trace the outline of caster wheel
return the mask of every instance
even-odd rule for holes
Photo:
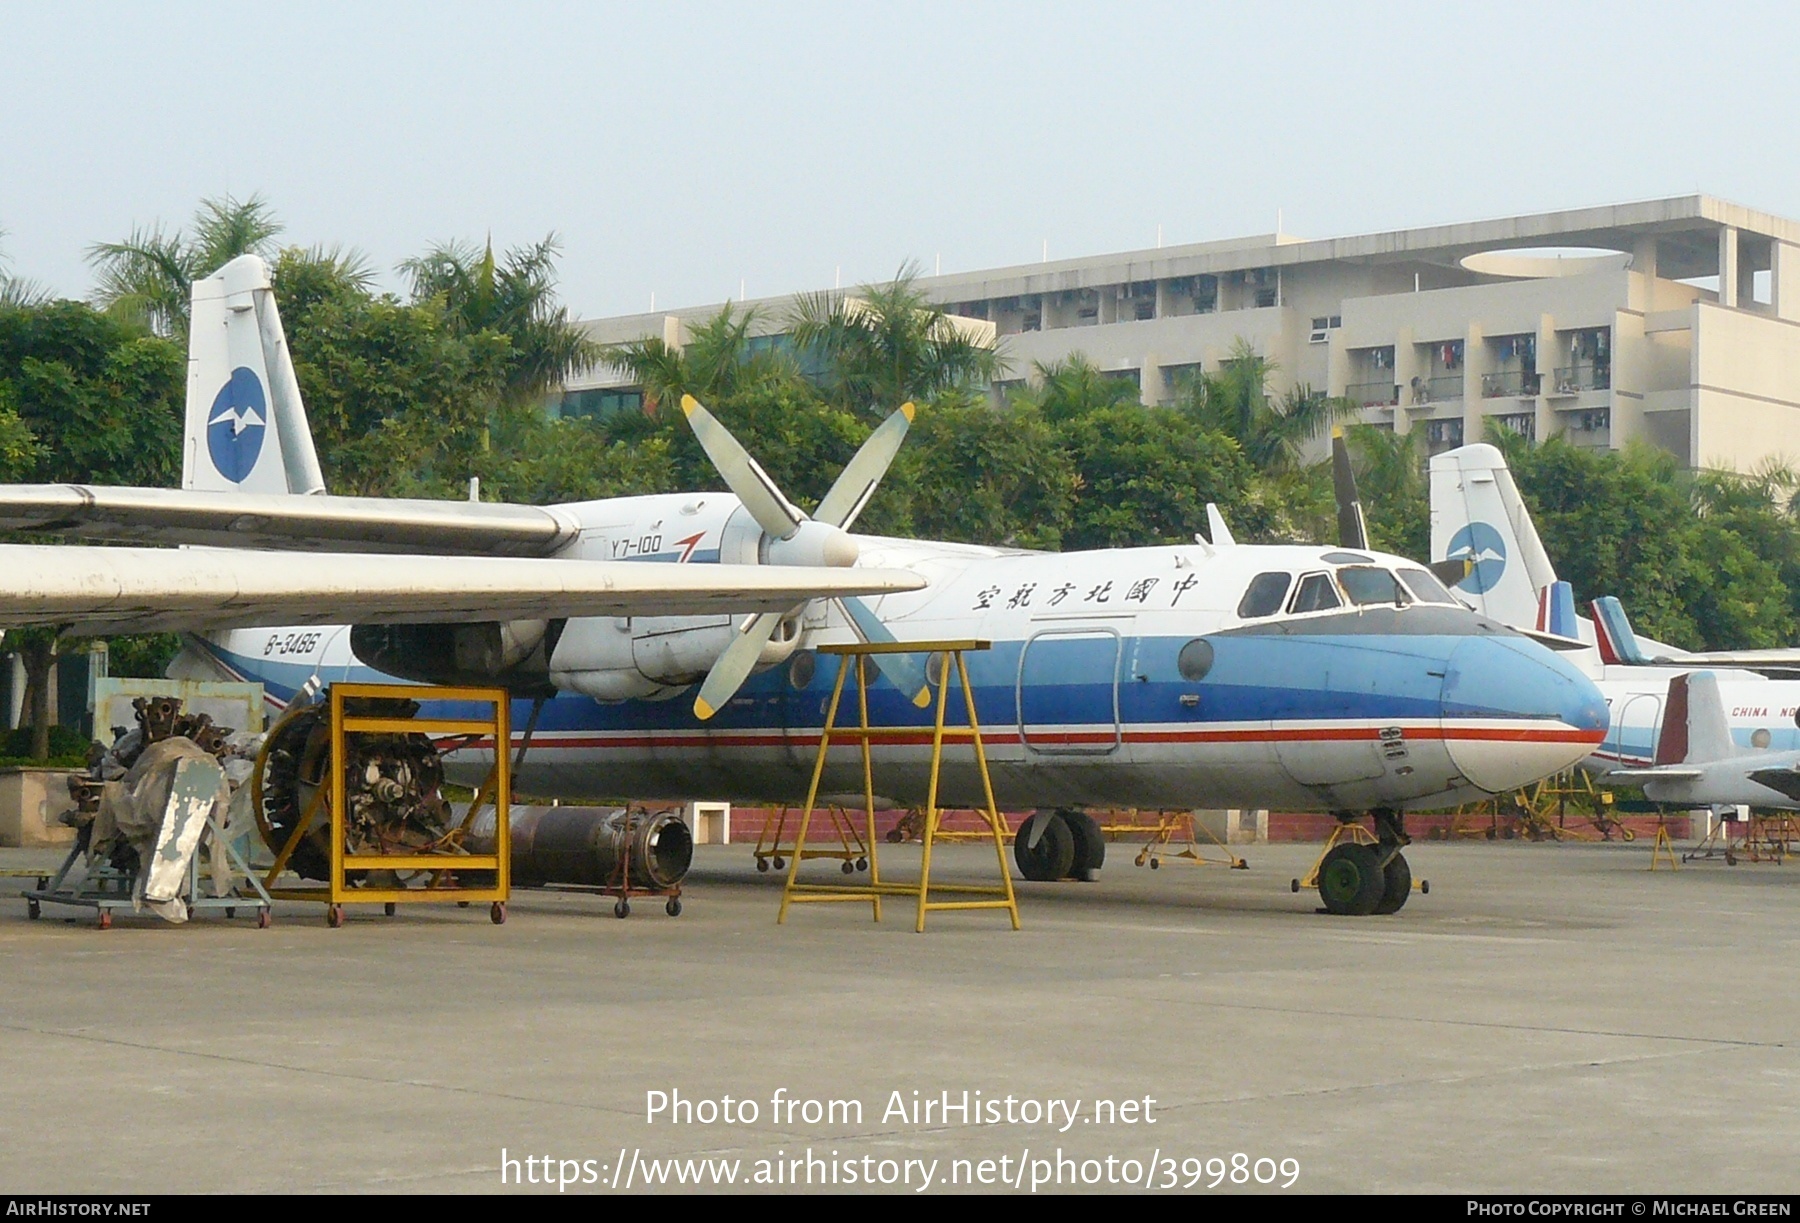
[[[504,924],[506,920],[506,908],[503,902],[495,901],[490,906],[490,921],[496,925]]]
[[[113,923],[112,912],[108,909],[103,909],[99,911],[97,922],[97,927],[101,930],[107,930],[111,928]]]
[[[759,858],[756,861],[756,868],[758,872],[766,873],[770,868],[770,864],[767,859]]]
[[[856,869],[855,863],[847,859],[843,861],[841,869],[843,874],[854,874]]]
[[[466,909],[470,907],[470,901],[457,901],[457,907]]]
[[[1146,854],[1139,854],[1133,864],[1140,868],[1146,865],[1148,860]]]
[[[1290,879],[1290,886],[1291,892],[1297,894],[1301,889],[1300,881],[1296,878]]]
[[[1429,880],[1421,880],[1419,886],[1420,893],[1427,896],[1431,891]]]
[[[225,910],[225,915],[228,920],[235,918],[236,908],[229,905]]]
[[[901,843],[904,839],[904,834],[897,828],[891,830],[885,834],[885,838],[888,843],[896,844]]]
[[[867,857],[859,857],[856,863],[856,869],[859,871],[867,871],[869,868],[869,863]]]
[[[679,898],[670,898],[665,905],[665,911],[668,916],[672,918],[680,915],[682,911],[682,904]]]
[[[263,908],[258,911],[257,925],[259,929],[268,929],[272,923],[272,914],[268,908]]]
[[[1621,839],[1626,842],[1634,842],[1636,839],[1636,834],[1634,830],[1627,828],[1621,828]]]
[[[613,911],[615,917],[619,919],[624,919],[628,917],[630,913],[630,905],[626,900],[620,899],[615,904]]]
[[[1725,855],[1725,861],[1728,866],[1735,866],[1737,863],[1737,859],[1734,853],[1728,851]]]
[[[1153,857],[1149,862],[1150,869],[1155,870],[1160,869],[1160,861]]]
[[[772,859],[774,869],[778,870],[785,869],[787,864],[784,858],[778,856]]]
[[[29,920],[39,920],[41,917],[41,906],[37,900],[28,900],[28,906],[27,910]]]
[[[340,928],[344,922],[344,911],[342,906],[337,904],[328,905],[326,917],[328,926],[333,929]]]
[[[1496,840],[1496,833],[1494,829],[1491,828],[1486,830],[1484,834],[1485,838],[1491,841]]]
[[[383,908],[384,916],[390,917],[395,916],[397,909],[397,902],[385,902]]]

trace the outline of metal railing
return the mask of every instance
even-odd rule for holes
[[[1391,379],[1386,381],[1357,383],[1349,384],[1345,390],[1346,397],[1364,407],[1397,405],[1399,400],[1399,387]]]
[[[1610,390],[1610,365],[1579,364],[1572,366],[1555,368],[1553,388],[1557,394],[1575,394],[1585,391]]]
[[[1539,391],[1540,376],[1535,372],[1515,370],[1482,375],[1482,396],[1486,398],[1513,396],[1518,397],[1535,396]]]
[[[1417,379],[1413,388],[1413,403],[1418,404],[1437,404],[1455,402],[1463,398],[1464,381],[1461,374],[1450,374]]]

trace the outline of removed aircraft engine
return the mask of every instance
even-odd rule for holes
[[[446,848],[459,824],[442,792],[444,774],[438,747],[424,733],[362,733],[346,736],[345,854],[431,852]],[[293,713],[269,732],[253,783],[253,806],[263,840],[278,855],[313,804],[329,802],[329,794],[321,796],[331,756],[329,704],[322,701]],[[330,879],[330,820],[324,811],[317,813],[288,861],[288,867],[305,879]],[[350,716],[407,719],[418,715],[420,703],[408,699],[358,698],[345,702]]]
[[[694,847],[693,836],[677,810],[651,812],[642,807],[511,807],[509,813],[513,882],[520,887],[565,884],[609,889],[626,882],[632,890],[659,894],[679,886],[691,865]],[[493,852],[495,820],[491,811],[479,814],[469,834],[469,848],[475,852]]]

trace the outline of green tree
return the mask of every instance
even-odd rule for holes
[[[1273,397],[1267,387],[1280,368],[1271,360],[1256,353],[1247,340],[1239,339],[1217,371],[1187,379],[1178,390],[1176,403],[1203,429],[1220,432],[1236,441],[1249,461],[1260,471],[1273,474],[1293,471],[1302,466],[1306,448],[1325,434],[1332,424],[1355,417],[1361,409],[1350,399],[1328,396],[1300,383]]]
[[[497,260],[490,240],[482,249],[461,241],[439,243],[420,256],[401,263],[400,270],[409,278],[414,305],[437,304],[451,334],[468,338],[491,332],[508,340],[500,389],[504,401],[514,405],[536,400],[571,375],[592,365],[600,353],[555,294],[555,263],[559,248],[553,232],[538,243],[510,249]]]
[[[1359,496],[1363,500],[1372,547],[1418,560],[1429,560],[1430,513],[1424,433],[1420,428],[1401,433],[1378,425],[1354,424],[1345,428],[1345,438],[1351,452]]]
[[[820,367],[818,380],[829,401],[867,418],[878,418],[907,401],[923,403],[946,391],[981,387],[1004,372],[1005,362],[998,352],[974,339],[971,332],[932,303],[917,285],[919,267],[908,263],[887,284],[863,286],[854,297],[830,292],[797,297],[788,319],[789,332],[803,361],[816,361]]]
[[[1077,471],[1080,487],[1063,545],[1073,548],[1101,548],[1189,542],[1206,527],[1205,503],[1215,501],[1228,509],[1241,500],[1254,475],[1235,442],[1221,433],[1195,429],[1191,417],[1174,409],[1145,406],[1132,402],[1099,407],[1065,419],[1058,429],[1059,439]]]
[[[161,222],[137,228],[122,242],[93,244],[87,256],[99,275],[94,299],[100,307],[162,335],[185,339],[189,320],[192,282],[210,275],[235,257],[251,253],[271,257],[281,227],[270,205],[258,193],[240,201],[228,194],[203,200],[193,217],[190,232],[168,231]]]
[[[1106,373],[1091,363],[1084,354],[1078,352],[1061,361],[1033,362],[1034,386],[1013,391],[1014,401],[1030,401],[1052,424],[1059,424],[1099,410],[1139,404],[1139,387],[1132,379]]]
[[[1070,522],[1077,485],[1076,469],[1038,407],[1026,401],[994,409],[982,395],[948,392],[921,409],[905,449],[859,524],[860,529],[963,542],[1045,549],[1061,548]]]
[[[739,311],[728,302],[719,313],[691,329],[684,344],[671,346],[658,336],[614,346],[604,351],[602,362],[629,375],[644,392],[646,413],[654,414],[664,404],[677,404],[683,395],[690,395],[710,406],[751,387],[797,383],[800,375],[792,359],[778,347],[755,345],[751,333],[759,318],[755,307]]]

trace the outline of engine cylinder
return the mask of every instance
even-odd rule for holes
[[[631,887],[647,889],[665,889],[680,884],[692,863],[693,836],[677,811],[649,812],[642,808],[558,807],[513,806],[509,810],[512,881],[521,886],[562,883],[602,886],[616,883],[620,864],[629,842]],[[466,843],[473,853],[492,852],[494,841],[494,813],[485,810],[475,821]]]

